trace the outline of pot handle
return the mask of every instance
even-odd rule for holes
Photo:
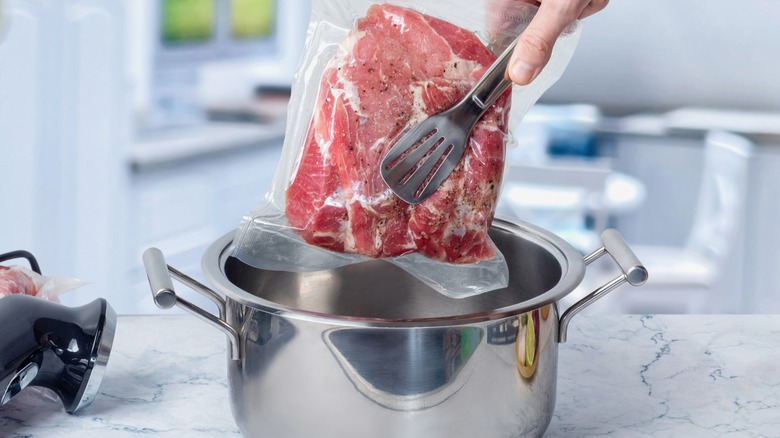
[[[645,283],[648,277],[648,272],[617,230],[613,229],[606,229],[601,234],[602,247],[584,257],[584,264],[588,265],[605,254],[609,254],[618,265],[622,271],[620,275],[589,294],[567,309],[560,318],[558,342],[563,343],[567,341],[567,330],[570,320],[583,309],[624,283],[628,283],[634,286],[639,286]]]
[[[155,304],[162,309],[168,309],[176,305],[191,314],[215,327],[227,335],[230,342],[230,356],[232,360],[240,360],[240,347],[239,336],[236,330],[225,321],[226,305],[224,298],[206,286],[166,264],[163,254],[158,248],[148,248],[143,255],[143,261]],[[219,318],[196,305],[176,295],[173,285],[172,277],[208,298],[216,304],[219,310]]]

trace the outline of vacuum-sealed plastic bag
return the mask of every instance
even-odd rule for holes
[[[59,296],[63,293],[77,288],[87,283],[76,278],[60,277],[56,276],[52,277],[41,275],[36,272],[22,266],[4,266],[0,265],[0,298],[13,294],[24,294],[33,296],[55,302],[59,302]]]
[[[562,73],[576,45],[578,30],[575,24],[558,40],[549,64],[532,84],[509,91],[493,105],[473,128],[465,154],[451,175],[431,197],[413,206],[396,197],[382,179],[379,170],[382,159],[398,138],[415,124],[456,104],[476,83],[502,50],[528,25],[537,8],[524,2],[455,0],[376,3],[368,0],[315,0],[304,57],[293,88],[283,153],[272,188],[263,203],[244,218],[235,238],[232,255],[247,264],[264,269],[299,271],[329,269],[373,258],[385,258],[450,297],[464,297],[506,286],[508,279],[507,263],[488,236],[502,182],[505,151],[510,138],[509,129]]]

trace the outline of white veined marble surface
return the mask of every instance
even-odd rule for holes
[[[544,437],[780,437],[780,316],[763,315],[699,316],[579,316],[571,323],[568,343],[561,345],[559,357],[558,395],[554,417]],[[240,437],[230,411],[226,381],[226,344],[222,334],[190,316],[119,317],[116,338],[99,396],[93,404],[74,416],[65,413],[58,401],[46,400],[28,389],[0,409],[0,437],[29,438],[56,437],[69,438],[150,436],[159,437]]]
[[[119,317],[113,346],[98,396],[92,404],[74,415],[67,414],[59,402],[35,400],[28,389],[0,408],[0,437],[17,438],[111,438],[149,436],[165,438],[241,437],[230,410],[226,373],[226,342],[223,334],[191,316],[147,316]]]
[[[603,316],[577,317],[571,322],[568,344],[562,345],[559,358],[559,383],[557,404],[553,420],[545,437],[780,437],[780,315],[718,315],[632,316]]]

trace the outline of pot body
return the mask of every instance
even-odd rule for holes
[[[490,236],[507,261],[510,281],[506,288],[458,300],[444,296],[391,263],[374,260],[325,271],[293,272],[258,269],[231,256],[231,234],[217,241],[204,253],[202,267],[207,280],[227,298],[166,265],[161,251],[151,248],[143,256],[155,303],[164,309],[177,305],[228,334],[229,346],[228,376],[234,418],[246,437],[292,438],[437,437],[477,437],[492,438],[541,436],[550,422],[555,404],[558,344],[565,341],[568,321],[581,309],[626,281],[639,286],[648,274],[617,233],[610,229],[601,235],[604,246],[584,258],[563,240],[539,227],[495,219]],[[559,316],[558,301],[576,288],[584,276],[585,265],[604,254],[610,254],[623,271],[621,275],[580,300]],[[221,311],[217,318],[177,296],[169,274],[215,301]]]
[[[500,437],[541,436],[550,422],[555,402],[559,318],[555,299],[573,290],[583,277],[584,265],[581,256],[563,242],[549,240],[540,231],[498,221],[490,235],[507,260],[510,276],[508,288],[458,300],[442,295],[394,265],[378,260],[315,273],[293,273],[256,269],[222,253],[204,256],[204,270],[222,269],[208,278],[227,295],[226,320],[239,334],[240,360],[228,362],[233,415],[246,437],[292,437]],[[227,284],[251,295],[252,300],[234,290],[223,288]]]
[[[243,334],[241,360],[228,360],[228,376],[233,414],[242,432],[246,437],[426,437],[510,437],[541,436],[550,422],[555,402],[558,345],[556,339],[558,328],[557,308],[553,303],[521,315],[515,315],[492,321],[436,327],[356,327],[290,318],[228,300],[228,322]],[[535,312],[537,316],[533,331],[536,342],[528,337],[529,329],[521,323],[532,319]],[[526,360],[526,345],[533,345],[533,365]]]

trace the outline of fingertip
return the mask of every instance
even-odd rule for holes
[[[549,31],[539,26],[539,21],[530,25],[520,36],[516,47],[513,53],[513,57],[510,61],[509,75],[513,82],[519,85],[526,85],[533,81],[538,75],[546,64],[550,57],[556,36],[555,34],[549,34]]]
[[[520,36],[508,69],[508,76],[515,83],[519,85],[526,85],[533,81],[541,72],[551,57],[554,45],[559,36],[576,18],[578,14],[583,9],[577,7],[578,2],[556,1],[542,2],[537,13]]]
[[[514,83],[518,85],[529,85],[538,75],[542,68],[534,65],[525,60],[522,56],[515,53],[513,57],[510,61],[509,67],[507,71],[509,79]]]

